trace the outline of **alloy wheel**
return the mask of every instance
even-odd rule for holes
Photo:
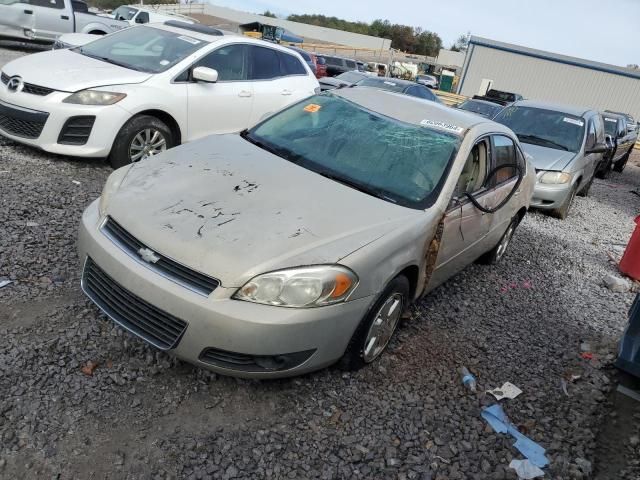
[[[514,223],[512,222],[503,236],[498,246],[496,253],[496,260],[500,260],[505,253],[509,245],[513,235],[515,228]]]
[[[129,157],[132,162],[136,162],[158,154],[166,150],[167,148],[167,142],[165,137],[161,131],[153,128],[146,128],[135,135],[130,145],[129,152]]]
[[[389,342],[396,328],[402,313],[404,304],[404,296],[400,293],[392,293],[381,306],[376,314],[367,334],[364,344],[363,358],[364,362],[369,363],[376,359],[384,350]]]

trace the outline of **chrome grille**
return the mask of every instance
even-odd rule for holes
[[[161,310],[133,294],[121,286],[101,269],[91,258],[87,258],[83,272],[82,283],[83,290],[92,301],[111,318],[126,329],[162,350],[168,350],[176,346],[187,327],[187,323]]]
[[[131,256],[136,259],[144,265],[171,280],[199,294],[207,296],[220,284],[217,280],[187,267],[159,253],[154,252],[158,259],[153,264],[142,260],[139,251],[148,247],[133,236],[109,216],[101,229],[110,239]]]

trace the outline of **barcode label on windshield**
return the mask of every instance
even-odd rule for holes
[[[605,121],[615,123],[617,122],[616,119],[610,118],[605,118]]]
[[[585,124],[584,123],[583,121],[567,117],[564,117],[563,120],[565,122],[576,125],[581,127]]]
[[[464,128],[454,125],[443,122],[435,121],[425,119],[420,122],[421,125],[428,127],[436,128],[445,130],[459,134],[463,132]]]
[[[186,36],[178,36],[177,38],[192,44],[195,45],[199,44],[200,42],[200,41],[194,38]]]

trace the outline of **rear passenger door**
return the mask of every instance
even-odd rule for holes
[[[62,33],[69,33],[74,31],[74,24],[73,13],[70,8],[65,8],[65,4],[64,0],[30,0],[30,7],[25,10],[31,10],[35,19],[35,28],[37,37],[41,39],[49,39],[54,40]]]
[[[276,49],[260,46],[248,45],[250,66],[249,71],[249,77],[253,85],[254,101],[250,124],[254,125],[275,112],[312,94],[314,89],[309,89],[310,82],[307,71],[301,60],[296,56]]]
[[[248,127],[250,122],[253,104],[253,84],[248,79],[248,57],[247,44],[229,44],[221,47],[209,53],[193,64],[189,71],[184,74],[184,80],[187,84],[188,106],[188,137],[182,141],[190,141],[214,133],[232,133],[240,131]],[[191,79],[190,71],[197,66],[203,66],[214,69],[218,72],[218,81],[214,83],[196,82]],[[174,80],[179,83],[183,78]]]
[[[522,154],[515,144],[514,140],[507,136],[496,134],[491,136],[491,170],[496,172],[489,179],[490,190],[487,204],[488,208],[494,208],[503,202],[513,189],[518,179],[518,170],[511,166],[494,170],[501,166],[518,164],[524,176],[526,163]],[[491,219],[488,240],[489,249],[494,247],[501,239],[516,212],[509,204],[516,201],[520,194],[521,185],[508,204],[488,215]]]

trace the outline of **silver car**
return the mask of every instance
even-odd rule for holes
[[[356,369],[373,361],[384,351],[406,307],[475,260],[491,263],[503,257],[516,227],[527,211],[535,177],[512,131],[497,123],[437,104],[390,92],[356,87],[314,96],[284,110],[241,134],[210,136],[114,171],[100,196],[83,213],[79,236],[79,251],[83,264],[82,289],[116,323],[153,345],[197,365],[225,374],[248,377],[288,376],[318,369],[340,360],[345,368]]]
[[[587,196],[596,170],[608,148],[605,142],[605,131],[602,117],[599,112],[584,108],[558,105],[527,100],[521,100],[503,109],[494,119],[512,129],[517,135],[525,152],[531,156],[537,173],[537,181],[531,206],[549,211],[560,219],[565,219],[568,215],[576,195]]]

